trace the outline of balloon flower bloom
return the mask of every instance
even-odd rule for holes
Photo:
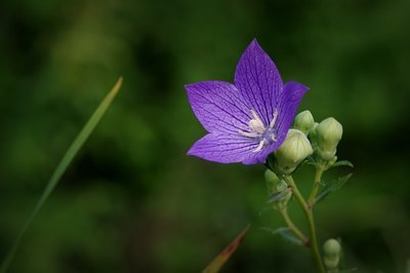
[[[196,142],[191,147],[187,154],[207,160],[222,163],[264,164],[269,155],[277,150],[284,141],[295,116],[298,107],[304,95],[308,91],[308,87],[295,81],[283,82],[276,66],[272,60],[260,46],[257,41],[253,40],[242,55],[237,65],[233,83],[222,81],[204,81],[185,85],[188,96],[189,102],[196,117],[208,133]]]

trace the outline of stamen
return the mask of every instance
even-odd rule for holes
[[[271,129],[275,127],[274,126],[276,122],[278,114],[278,112],[276,108],[275,111],[274,110],[272,121],[271,121],[269,126]]]
[[[260,122],[262,121],[256,120],[250,120],[249,122],[249,126],[252,132],[253,131],[254,131],[260,134],[264,134],[262,133],[266,130],[265,129],[264,125]]]
[[[253,118],[253,119],[258,120],[260,120],[259,116],[257,114],[254,110],[251,110],[251,114]]]
[[[240,131],[238,131],[240,135],[251,138],[256,138],[260,136],[260,134],[256,132],[247,132],[239,130]]]
[[[273,116],[268,128],[266,128],[263,122],[256,112],[254,110],[250,110],[252,118],[248,123],[249,127],[248,131],[244,131],[240,130],[237,132],[242,136],[258,140],[259,142],[257,148],[252,152],[259,152],[267,145],[272,142],[276,142],[277,140],[275,133],[274,127],[276,123],[278,115],[278,111],[275,109]]]
[[[262,150],[266,143],[265,139],[264,139],[260,141],[258,147],[252,152],[258,152]]]
[[[251,110],[251,114],[253,117],[254,118],[249,121],[249,126],[252,132],[253,131],[254,131],[260,134],[263,134],[264,130],[265,132],[265,127],[262,121],[254,110]]]

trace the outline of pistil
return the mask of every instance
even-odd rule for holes
[[[257,111],[251,110],[252,119],[248,122],[249,127],[249,131],[245,131],[239,130],[239,134],[246,137],[259,140],[259,143],[257,147],[253,152],[257,152],[261,151],[264,147],[272,142],[276,142],[277,141],[275,133],[274,127],[276,123],[278,115],[278,111],[275,109],[272,119],[269,124],[269,128],[266,128],[263,122],[256,112]]]

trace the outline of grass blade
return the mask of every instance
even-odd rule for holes
[[[119,78],[118,80],[111,90],[102,101],[70,146],[54,171],[34,209],[28,218],[7,254],[0,267],[0,273],[6,273],[18,249],[24,235],[36,216],[43,206],[45,202],[53,191],[70,164],[95,128],[116,96],[122,84],[122,78]]]
[[[203,273],[215,273],[219,272],[221,268],[236,250],[240,244],[249,229],[248,225],[245,229],[243,229],[241,233],[220,253],[202,272]]]

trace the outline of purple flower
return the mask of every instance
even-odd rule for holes
[[[265,163],[267,156],[277,150],[285,139],[295,115],[297,108],[308,88],[300,83],[290,81],[284,84],[274,63],[254,39],[242,55],[236,68],[234,79],[234,84],[222,81],[205,81],[186,85],[189,102],[196,117],[209,133],[197,141],[188,151],[188,155],[193,155],[211,161],[222,163],[233,163],[240,162],[247,164]]]

